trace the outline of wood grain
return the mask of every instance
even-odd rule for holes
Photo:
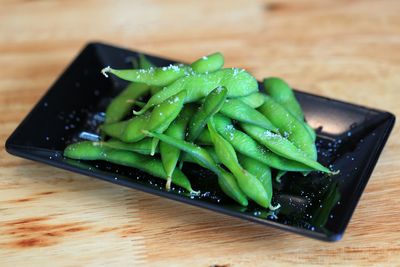
[[[214,265],[241,266],[290,266],[294,265],[389,266],[400,265],[400,197],[400,154],[399,127],[396,126],[383,152],[342,241],[333,244],[320,242],[149,195],[11,156],[4,151],[4,141],[86,42],[96,40],[105,41],[155,54],[188,61],[216,50],[225,53],[227,65],[245,67],[258,78],[266,76],[282,76],[294,86],[313,93],[390,111],[400,116],[400,2],[396,0],[276,1],[70,1],[19,1],[3,0],[0,14],[0,145],[0,266],[55,266],[143,265],[150,266],[210,266]]]

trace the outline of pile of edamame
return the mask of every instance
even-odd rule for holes
[[[306,175],[313,170],[328,174],[334,173],[317,162],[317,152],[315,144],[316,135],[313,129],[305,122],[303,112],[289,85],[279,78],[268,78],[263,81],[265,93],[259,92],[257,80],[242,68],[223,68],[224,58],[220,52],[199,59],[189,65],[177,64],[157,68],[143,55],[139,56],[136,68],[119,70],[107,67],[101,71],[107,77],[109,73],[131,82],[122,92],[113,99],[106,110],[106,118],[101,128],[104,138],[99,142],[84,141],[69,145],[64,152],[65,157],[82,160],[101,160],[142,170],[152,175],[166,180],[166,190],[170,190],[172,183],[181,187],[193,194],[199,193],[191,187],[190,181],[180,169],[185,162],[195,163],[215,173],[221,190],[228,196],[243,206],[247,206],[250,199],[265,208],[274,209],[271,202],[273,192],[271,174],[271,168],[276,169],[278,180],[285,172],[301,172]]]

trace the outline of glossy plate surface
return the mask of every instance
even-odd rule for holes
[[[103,119],[102,113],[111,99],[127,84],[114,77],[106,78],[99,72],[102,68],[109,65],[118,68],[129,68],[133,59],[138,53],[116,47],[99,43],[91,43],[86,46],[7,140],[6,148],[9,153],[25,158],[37,161],[125,186],[237,217],[276,227],[307,236],[327,241],[339,240],[343,234],[360,197],[366,185],[395,121],[395,117],[390,113],[300,92],[296,94],[312,127],[317,129],[318,137],[317,142],[320,163],[340,170],[340,174],[332,177],[326,177],[316,172],[306,177],[299,174],[284,175],[281,185],[275,184],[273,203],[281,203],[281,208],[273,213],[261,209],[255,205],[244,208],[237,205],[225,196],[218,188],[215,177],[207,171],[193,165],[186,165],[183,170],[191,180],[193,188],[203,193],[198,197],[190,197],[178,188],[168,192],[164,190],[164,181],[137,170],[97,161],[93,162],[83,162],[67,159],[62,156],[63,149],[69,144],[98,133],[97,127]],[[172,61],[147,55],[157,65],[169,65]]]

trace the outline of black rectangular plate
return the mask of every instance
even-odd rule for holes
[[[103,162],[82,162],[64,158],[61,153],[67,145],[77,141],[82,132],[97,133],[104,110],[113,97],[125,87],[127,83],[114,77],[106,78],[99,71],[104,67],[127,68],[131,66],[131,61],[138,56],[136,52],[100,43],[90,43],[81,52],[12,134],[6,142],[6,148],[9,153],[25,158],[41,162],[64,169],[91,176],[146,192],[204,208],[326,241],[339,240],[342,236],[394,124],[396,118],[390,113],[296,91],[296,95],[304,110],[307,120],[317,131],[318,136],[317,143],[320,163],[341,171],[339,175],[327,177],[319,173],[313,173],[304,178],[301,174],[288,174],[283,177],[281,184],[274,184],[274,194],[273,203],[281,203],[281,208],[272,213],[252,204],[246,208],[239,206],[225,196],[218,188],[215,177],[207,171],[194,165],[186,165],[183,170],[191,180],[193,188],[202,192],[199,197],[190,196],[178,187],[169,192],[164,190],[164,181],[137,170],[126,168]],[[157,65],[162,66],[170,64],[172,60],[146,55]]]

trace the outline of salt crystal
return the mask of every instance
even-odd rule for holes
[[[239,73],[239,69],[235,68],[232,68],[233,72],[233,76],[235,76]]]

